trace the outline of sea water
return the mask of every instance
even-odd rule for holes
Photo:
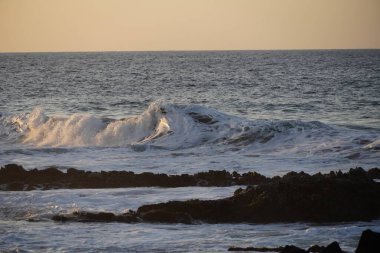
[[[360,166],[366,169],[380,165],[380,50],[317,50],[309,51],[145,52],[0,54],[0,164],[17,163],[29,169],[55,166],[63,170],[72,167],[94,171],[115,170],[176,174],[213,170],[222,170],[242,172],[255,171],[268,176],[282,175],[290,171],[323,172]],[[21,192],[0,192],[0,250],[21,251],[120,251],[167,251],[171,252],[192,251],[224,251],[230,246],[279,246],[292,243],[305,248],[313,243],[327,244],[337,239],[345,250],[353,251],[362,230],[368,228],[380,231],[380,221],[366,223],[312,224],[210,224],[188,225],[146,224],[95,224],[55,223],[49,220],[53,214],[78,210],[122,212],[144,204],[195,198],[212,199],[231,196],[237,187],[193,187],[171,189],[153,188],[60,190]],[[40,222],[27,222],[31,218]]]

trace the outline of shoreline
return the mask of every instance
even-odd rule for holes
[[[65,173],[53,167],[41,170],[34,169],[27,171],[21,165],[9,164],[0,169],[0,185],[2,191],[21,191],[59,189],[80,189],[91,188],[96,189],[158,186],[167,188],[172,187],[197,186],[203,187],[216,186],[221,187],[239,185],[244,187],[236,190],[232,196],[220,199],[208,200],[193,199],[184,201],[170,201],[161,203],[142,205],[135,210],[130,210],[125,213],[75,211],[71,213],[59,213],[53,216],[51,220],[64,222],[68,221],[78,222],[167,223],[197,224],[202,223],[258,223],[295,222],[313,222],[317,223],[355,221],[370,221],[380,218],[380,184],[375,179],[380,179],[380,168],[374,168],[367,171],[359,167],[344,173],[340,171],[325,174],[319,173],[312,175],[302,172],[290,172],[281,177],[277,176],[270,178],[261,175],[255,172],[240,174],[236,172],[231,173],[224,171],[211,171],[193,174],[172,175],[147,173],[136,174],[124,171],[96,172],[84,171],[71,168]]]
[[[292,245],[288,245],[272,248],[274,247],[245,247],[247,248],[239,247],[232,247],[228,248],[228,251],[243,251],[266,252],[294,253],[342,253],[346,252],[342,250],[338,242],[334,241],[326,246],[320,246],[315,244],[310,246],[309,248],[305,250],[296,246]],[[355,253],[377,253],[380,249],[380,233],[375,232],[369,229],[362,232],[356,248]]]

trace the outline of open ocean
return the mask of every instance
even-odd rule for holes
[[[346,170],[359,166],[367,169],[380,166],[380,50],[307,50],[300,51],[135,52],[73,53],[32,53],[0,54],[0,166],[15,162],[29,169],[56,166],[64,171],[70,167],[94,171],[120,170],[174,174],[186,173],[191,174],[212,169],[242,172],[255,171],[267,176],[282,175],[290,171],[304,171],[308,173],[327,172],[331,170]],[[195,225],[91,223],[57,223],[50,220],[53,214],[75,210],[108,211],[119,213],[149,203],[197,198],[212,199],[230,196],[239,187],[190,187],[170,188],[143,187],[121,189],[39,190],[24,192],[0,191],[0,251],[19,252],[224,252],[231,246],[279,246],[291,244],[306,248],[314,242],[324,246],[337,239],[343,250],[353,252],[362,231],[367,228],[380,232],[380,221],[326,224],[293,223],[289,224],[203,224]],[[27,222],[31,216],[40,222]]]

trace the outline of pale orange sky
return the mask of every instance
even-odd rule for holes
[[[135,51],[176,50],[249,50],[272,49],[324,49],[347,48],[380,48],[380,0],[206,0],[0,0],[0,52],[24,52],[37,51],[41,52],[62,51]]]

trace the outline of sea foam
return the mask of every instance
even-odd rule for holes
[[[122,119],[108,119],[88,114],[74,114],[68,117],[47,116],[41,107],[35,108],[30,114],[5,117],[8,124],[8,132],[17,131],[22,142],[40,147],[84,147],[88,146],[109,147],[119,147],[142,144],[171,149],[186,148],[204,144],[226,144],[238,146],[245,146],[256,142],[266,143],[276,136],[285,133],[289,135],[306,131],[331,131],[331,127],[317,121],[310,122],[292,121],[249,120],[225,114],[209,108],[197,105],[183,105],[165,104],[161,102],[154,102],[140,115]]]
[[[8,158],[12,152],[18,157],[25,155],[26,163],[30,160],[25,152],[32,154],[43,152],[41,159],[51,159],[49,153],[60,154],[59,165],[70,164],[81,166],[103,167],[108,164],[113,168],[127,164],[143,169],[160,167],[170,169],[169,165],[181,158],[181,168],[187,170],[214,168],[217,163],[219,168],[232,169],[250,168],[253,164],[266,168],[276,168],[281,165],[288,170],[300,167],[325,168],[333,167],[340,163],[346,166],[376,166],[380,157],[379,145],[380,133],[375,129],[356,129],[327,124],[317,121],[248,119],[223,113],[214,109],[199,105],[189,104],[182,105],[160,102],[152,102],[140,115],[118,119],[112,119],[90,114],[75,114],[64,117],[47,115],[42,108],[35,108],[31,113],[15,115],[5,114],[0,118],[0,144]],[[101,163],[90,162],[102,153]],[[146,151],[142,156],[133,153]],[[74,155],[76,164],[70,155]],[[175,173],[184,172],[180,169]],[[14,160],[5,160],[9,163]],[[97,152],[91,152],[95,148]]]

